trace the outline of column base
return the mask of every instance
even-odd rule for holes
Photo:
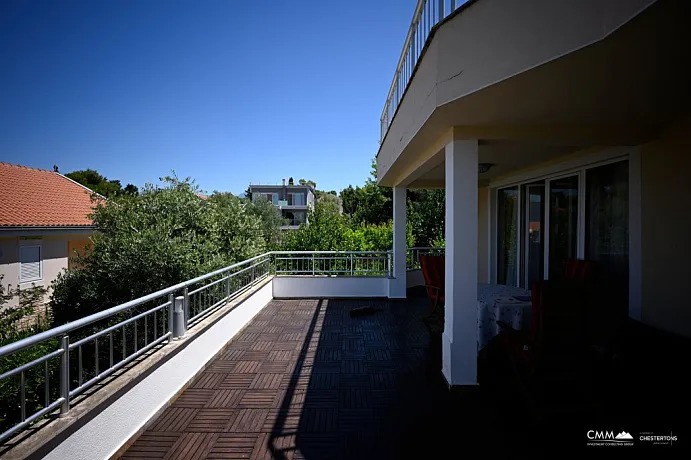
[[[388,299],[407,299],[406,279],[394,278],[389,278],[389,284]]]
[[[477,387],[478,385],[476,374],[477,372],[477,360],[473,363],[466,363],[454,359],[454,346],[452,339],[447,335],[447,331],[442,332],[442,373],[447,385],[451,389],[458,387]],[[460,355],[460,351],[456,351],[455,353]],[[468,376],[472,373],[473,377]]]

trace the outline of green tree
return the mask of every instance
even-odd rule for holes
[[[268,250],[279,250],[281,247],[283,233],[280,228],[284,224],[287,219],[282,219],[281,211],[265,198],[261,196],[253,202],[249,200],[246,204],[248,212],[259,219],[261,223],[261,232]]]
[[[309,212],[307,217],[309,224],[300,226],[298,230],[287,232],[285,236],[284,246],[285,250],[354,250],[353,244],[347,240],[348,234],[349,222],[347,218],[339,213],[337,208],[331,200],[317,200],[313,209]]]
[[[138,187],[132,184],[128,184],[122,191],[124,193],[133,195],[137,195],[139,192]]]
[[[80,268],[59,274],[53,286],[52,303],[55,324],[60,324],[82,317],[228,265],[247,259],[265,251],[260,219],[248,211],[236,197],[220,196],[206,200],[198,198],[199,190],[191,180],[166,177],[161,186],[146,185],[141,194],[117,196],[105,203],[99,203],[92,216],[96,230],[92,238],[93,244],[77,261]]]
[[[125,193],[134,194],[138,193],[138,188],[130,183],[123,189],[119,180],[109,180],[95,170],[91,169],[84,170],[78,170],[65,174],[65,176],[101,195],[110,198]]]
[[[312,181],[313,180],[299,179],[298,183],[301,185],[305,186],[309,186],[314,189],[316,189],[316,182]]]
[[[408,221],[412,226],[412,230],[414,237],[414,245],[423,247],[430,246],[436,246],[435,242],[444,237],[445,197],[445,190],[441,189],[434,189],[432,190],[409,190],[408,194],[407,213]]]
[[[375,224],[375,225],[384,223],[391,219],[393,211],[392,190],[391,188],[379,186],[376,181],[376,159],[372,161],[372,170],[363,187],[358,186],[354,187],[350,186],[341,191],[341,199],[343,203],[343,211],[352,218],[356,223]]]

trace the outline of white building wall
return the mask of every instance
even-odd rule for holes
[[[278,298],[330,298],[387,297],[389,293],[389,285],[390,279],[386,277],[325,277],[278,276],[273,279],[273,297]]]
[[[659,140],[641,146],[641,186],[642,214],[641,219],[642,265],[642,321],[655,327],[691,338],[691,297],[689,293],[689,281],[691,277],[691,206],[689,202],[691,195],[691,181],[688,176],[691,169],[691,120],[686,120],[673,131],[666,132]]]

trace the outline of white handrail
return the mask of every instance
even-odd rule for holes
[[[433,28],[446,17],[469,0],[419,0],[418,0],[408,32],[405,39],[401,53],[380,119],[381,127],[380,144],[384,139],[400,102],[406,90],[423,50],[428,37]],[[448,1],[448,9],[445,8]]]

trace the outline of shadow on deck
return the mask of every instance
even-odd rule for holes
[[[631,413],[615,414],[602,410],[553,419],[541,425],[529,421],[515,394],[505,394],[494,385],[483,385],[471,393],[449,392],[441,376],[440,337],[422,321],[428,310],[427,299],[414,298],[401,302],[370,300],[309,300],[271,301],[166,411],[123,453],[123,458],[192,458],[323,459],[452,458],[475,447],[492,454],[509,452],[517,454],[554,447],[575,449],[586,448],[586,430],[635,430],[625,424]],[[367,305],[380,309],[371,315],[350,318],[351,308]],[[500,370],[494,368],[494,377],[501,379]]]

